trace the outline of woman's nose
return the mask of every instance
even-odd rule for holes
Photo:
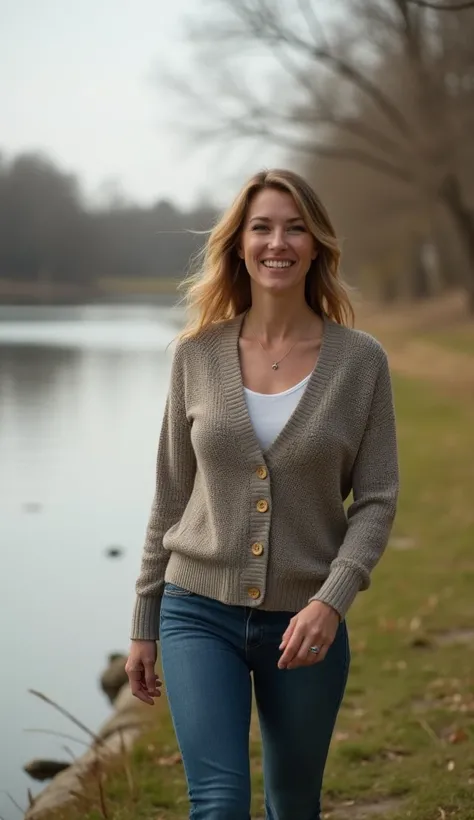
[[[277,249],[286,247],[286,240],[284,230],[276,229],[270,234],[268,246],[272,249]]]

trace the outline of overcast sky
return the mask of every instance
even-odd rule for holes
[[[270,149],[259,157],[241,154],[238,161],[223,164],[212,160],[211,156],[184,150],[173,129],[176,112],[169,89],[156,82],[157,66],[184,67],[189,63],[191,50],[184,37],[186,21],[202,12],[202,0],[0,0],[0,150],[9,157],[22,151],[43,150],[64,170],[77,173],[88,196],[96,197],[113,180],[119,180],[125,192],[135,201],[147,203],[167,196],[185,207],[211,192],[219,202],[232,193],[246,175],[262,164],[271,165],[278,155]]]

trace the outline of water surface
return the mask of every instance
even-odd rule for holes
[[[0,790],[7,790],[25,808],[28,785],[35,794],[41,786],[22,773],[22,766],[33,757],[68,759],[84,750],[79,742],[24,731],[39,728],[62,732],[85,739],[73,725],[26,691],[36,688],[60,703],[95,730],[111,711],[97,681],[110,651],[127,651],[134,582],[138,570],[142,542],[153,492],[156,449],[168,384],[172,348],[165,350],[177,332],[180,316],[169,307],[94,306],[73,308],[2,308],[0,312],[0,535],[1,557],[0,592],[1,609],[0,630]],[[22,815],[0,792],[0,816],[6,820],[16,820]],[[124,557],[112,560],[104,554],[108,545],[121,545]]]

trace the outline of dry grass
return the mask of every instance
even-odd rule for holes
[[[455,393],[460,397],[474,397],[474,319],[469,319],[465,299],[462,294],[454,293],[449,296],[416,305],[411,304],[384,311],[374,306],[365,306],[358,311],[358,325],[372,333],[382,342],[388,351],[392,370],[402,375],[426,381]]]

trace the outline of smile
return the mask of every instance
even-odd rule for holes
[[[268,268],[287,268],[293,265],[295,263],[290,260],[265,260],[261,263]]]

